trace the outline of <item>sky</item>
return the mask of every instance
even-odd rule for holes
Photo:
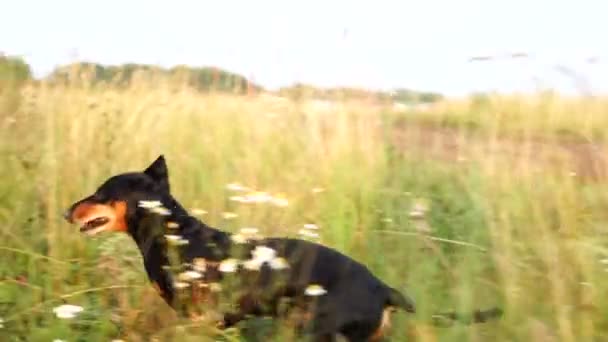
[[[240,73],[271,89],[300,82],[321,86],[351,86],[375,89],[406,88],[438,92],[457,96],[472,92],[494,90],[506,92],[534,91],[539,85],[570,93],[583,91],[608,93],[608,21],[602,0],[512,0],[508,1],[488,0],[381,0],[273,1],[267,0],[177,1],[131,0],[119,1],[16,0],[4,5],[0,20],[0,53],[25,57],[37,76],[43,76],[59,65],[81,60],[110,64],[130,62],[156,64],[168,67],[179,64],[219,67]],[[487,55],[500,57],[491,61],[468,62],[470,57]],[[526,53],[529,57],[514,59],[506,57],[511,53]],[[561,70],[575,70],[578,82]]]

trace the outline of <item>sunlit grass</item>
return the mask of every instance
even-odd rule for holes
[[[606,99],[567,99],[545,94],[533,97],[495,97],[472,101],[449,101],[423,112],[395,113],[387,107],[345,102],[329,111],[267,98],[204,94],[166,84],[141,83],[127,89],[75,86],[23,88],[17,112],[0,113],[0,255],[4,261],[0,267],[0,336],[13,340],[107,340],[147,341],[154,337],[186,341],[218,333],[211,325],[176,318],[148,282],[135,245],[123,235],[86,237],[62,220],[61,213],[69,203],[92,192],[99,183],[115,173],[142,169],[161,153],[166,155],[173,193],[191,212],[211,226],[246,235],[253,232],[265,236],[298,236],[332,246],[367,264],[382,280],[414,296],[420,311],[416,316],[397,314],[393,324],[394,341],[402,341],[406,335],[419,341],[507,340],[512,341],[548,340],[593,341],[608,338],[606,257],[608,210],[606,178],[602,172],[584,173],[588,168],[601,170],[602,144],[593,145],[588,165],[578,157],[583,150],[562,145],[604,140],[608,125]],[[463,311],[496,305],[506,309],[504,320],[473,327],[432,328],[429,323],[433,312],[454,309]],[[84,308],[70,321],[55,317],[53,308],[66,304]],[[222,333],[226,340],[239,340],[238,329]],[[227,262],[223,267],[228,272],[233,265]]]

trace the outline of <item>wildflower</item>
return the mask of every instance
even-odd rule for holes
[[[314,194],[316,194],[324,192],[325,190],[324,188],[316,187],[311,190],[311,192]]]
[[[289,267],[289,265],[286,259],[281,257],[279,257],[272,259],[270,262],[270,267],[275,270],[281,270],[285,269]]]
[[[232,201],[242,203],[248,203],[250,202],[248,198],[243,196],[231,196],[229,199]]]
[[[197,258],[193,259],[193,269],[196,271],[204,273],[206,270],[206,260],[203,258]]]
[[[185,245],[189,243],[190,242],[182,237],[183,236],[171,234],[166,234],[165,237],[168,243],[174,246]]]
[[[67,342],[65,340],[57,339],[53,339],[53,342]]]
[[[230,183],[226,185],[226,187],[228,190],[242,192],[250,190],[250,189],[238,183]]]
[[[276,254],[275,250],[269,247],[263,246],[256,246],[256,247],[252,252],[253,259],[255,259],[263,263],[269,261],[270,261],[275,258]]]
[[[158,214],[158,215],[167,216],[171,215],[171,211],[165,207],[159,206],[157,207],[156,207],[149,209],[150,212]]]
[[[289,204],[289,202],[282,194],[274,196],[271,200],[271,203],[276,206],[279,207],[287,207]]]
[[[189,283],[180,281],[178,281],[173,284],[175,289],[184,289],[189,287],[190,285]]]
[[[54,308],[53,311],[58,318],[65,319],[69,319],[73,318],[79,313],[83,311],[83,308],[79,306],[67,304],[65,304]]]
[[[268,262],[272,262],[276,257],[276,251],[270,247],[264,246],[256,246],[256,248],[251,252],[252,258],[243,262],[244,268],[250,270],[259,270],[264,263]],[[274,265],[280,267],[281,261],[279,261]]]
[[[414,204],[409,214],[410,218],[415,219],[419,219],[423,218],[428,210],[428,205],[426,201],[422,200],[417,200]]]
[[[600,263],[604,264],[608,264],[608,258],[604,258],[600,260]]]
[[[305,229],[300,229],[298,233],[302,236],[308,238],[318,238],[319,236],[319,234],[313,231]]]
[[[256,259],[250,259],[243,262],[243,267],[248,270],[255,271],[259,270],[261,267],[263,263]]]
[[[256,235],[259,231],[259,229],[254,227],[245,227],[240,229],[240,233],[244,234],[245,235]]]
[[[246,195],[248,201],[252,203],[265,203],[271,201],[273,197],[268,194],[269,193],[263,192],[258,192],[252,192]]]
[[[222,215],[223,218],[228,220],[229,219],[233,219],[239,216],[235,213],[229,212],[226,212],[222,213]]]
[[[167,227],[171,229],[175,229],[179,228],[179,224],[175,222],[167,222]]]
[[[194,215],[198,216],[202,216],[208,213],[206,211],[202,209],[194,208],[195,209],[191,209],[191,213]]]
[[[232,273],[237,271],[238,265],[238,260],[233,258],[229,258],[229,259],[224,260],[220,263],[219,268],[218,268],[220,272],[227,273]]]
[[[320,228],[315,224],[305,224],[302,226],[306,229],[313,230],[317,230]]]
[[[0,318],[0,329],[4,328],[4,319],[2,318]]]
[[[386,223],[392,223],[393,221],[393,219],[391,218],[386,217],[388,218],[383,218],[382,221]]]
[[[162,202],[161,202],[157,200],[150,200],[152,201],[146,200],[140,200],[138,204],[139,207],[146,209],[150,209],[162,206]]]
[[[213,282],[215,283],[209,283],[209,289],[213,292],[220,292],[222,289],[221,284]]]
[[[201,273],[200,273],[196,271],[186,271],[179,274],[178,277],[181,281],[192,281],[198,279],[199,279],[202,277]]]
[[[305,295],[310,296],[320,296],[326,294],[327,292],[322,286],[315,284],[310,284],[305,290]]]
[[[238,233],[237,234],[233,234],[231,235],[231,239],[234,243],[239,244],[243,244],[247,243],[248,240],[247,237],[242,234]]]

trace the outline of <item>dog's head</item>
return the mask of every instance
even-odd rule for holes
[[[65,219],[71,223],[76,223],[80,225],[80,231],[92,235],[105,231],[119,231],[128,232],[130,223],[142,209],[138,207],[141,201],[162,201],[170,196],[170,191],[167,168],[164,157],[161,155],[149,166],[142,172],[134,172],[119,174],[108,179],[91,195],[82,199],[71,205],[64,215]]]

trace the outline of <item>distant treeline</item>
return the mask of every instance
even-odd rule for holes
[[[429,92],[422,92],[406,89],[395,89],[391,91],[378,91],[356,88],[345,87],[323,88],[298,83],[291,86],[282,88],[276,92],[267,91],[261,86],[241,75],[214,67],[204,67],[176,66],[168,69],[153,65],[131,63],[119,65],[102,65],[97,63],[81,62],[58,67],[46,77],[45,81],[59,84],[85,80],[93,85],[101,83],[119,87],[128,86],[136,79],[150,79],[154,80],[159,77],[173,80],[189,86],[202,92],[216,91],[237,94],[252,94],[266,92],[294,99],[311,98],[328,100],[345,99],[370,99],[384,101],[396,101],[406,103],[426,103],[438,101],[444,97],[440,94]],[[9,81],[13,84],[33,79],[29,65],[19,58],[0,55],[0,81]]]
[[[336,99],[370,99],[382,101],[393,101],[407,103],[429,103],[439,101],[444,97],[441,94],[429,92],[422,92],[405,89],[396,89],[389,91],[377,91],[359,88],[345,87],[322,88],[298,83],[292,86],[279,89],[278,94],[287,97],[294,99],[305,98],[312,98],[329,100]]]

